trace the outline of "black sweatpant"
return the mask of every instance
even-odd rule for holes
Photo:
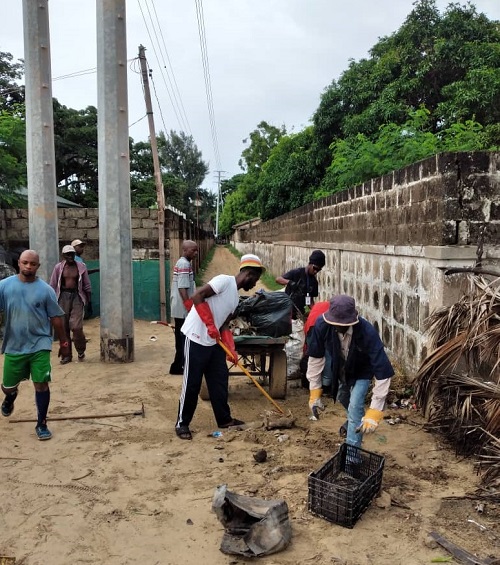
[[[228,384],[229,372],[226,360],[226,354],[219,345],[203,346],[186,338],[185,345],[185,356],[184,373],[179,405],[178,417],[176,427],[189,426],[197,406],[203,376],[205,376],[213,412],[218,426],[225,425],[231,421],[231,414],[228,402]]]
[[[175,324],[175,357],[170,369],[180,372],[184,369],[184,356],[185,336],[181,330],[183,323],[184,325],[185,318],[174,318]]]

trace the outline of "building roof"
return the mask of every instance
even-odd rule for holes
[[[56,197],[57,203],[57,208],[81,208],[82,206],[67,199],[58,196]],[[19,187],[16,191],[21,197],[27,199],[28,197],[28,189],[25,187]]]

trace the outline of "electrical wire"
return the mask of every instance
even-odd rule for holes
[[[195,0],[197,18],[201,53],[204,74],[205,86],[208,109],[212,141],[215,159],[218,169],[221,169],[216,125],[211,84],[210,71],[205,29],[203,9],[202,0]]]
[[[167,81],[163,72],[163,67],[167,68],[164,64],[162,68],[158,51],[161,51],[161,47],[158,41],[158,50],[157,49],[150,30],[143,8],[141,4],[141,0],[137,0],[139,7],[146,29],[160,72],[162,78],[171,104],[178,123],[181,129],[185,131],[190,131],[179,112],[178,105],[174,99],[171,91],[171,87],[168,86]],[[151,13],[147,4],[147,0],[144,0],[148,11],[155,36],[158,37],[157,35],[155,26],[151,16]]]

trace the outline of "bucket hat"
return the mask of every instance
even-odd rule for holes
[[[355,300],[351,296],[345,295],[335,295],[330,301],[330,305],[328,311],[322,315],[326,322],[330,324],[342,326],[349,326],[357,324],[359,322],[358,313],[355,306]]]

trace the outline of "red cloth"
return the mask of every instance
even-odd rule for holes
[[[307,318],[306,322],[304,326],[304,333],[307,337],[308,332],[314,325],[318,317],[324,313],[329,309],[330,301],[325,301],[323,302],[319,302],[314,304]]]

